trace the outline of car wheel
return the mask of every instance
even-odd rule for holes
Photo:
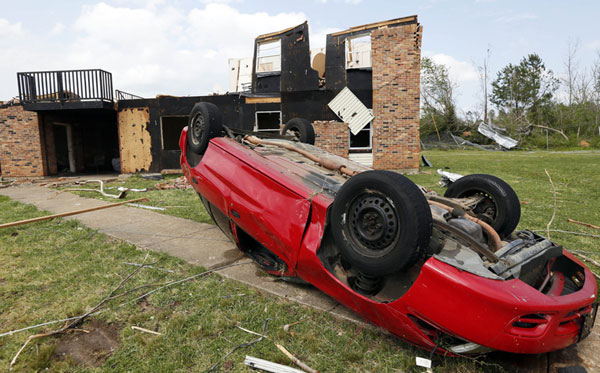
[[[220,135],[222,130],[223,115],[216,105],[206,102],[200,102],[195,104],[190,114],[190,118],[188,128],[188,148],[195,153],[201,155],[205,153],[209,140]]]
[[[375,276],[382,276],[397,272],[410,265],[414,264],[428,244],[432,230],[432,220],[431,211],[425,197],[417,186],[407,178],[395,172],[375,170],[363,172],[353,177],[342,186],[336,196],[331,211],[331,223],[333,238],[344,260],[363,273]]]
[[[300,118],[291,118],[286,124],[283,128],[281,132],[282,135],[296,135],[300,142],[309,144],[314,145],[315,141],[315,134],[314,129],[312,125],[308,120]]]
[[[470,197],[476,195],[481,195],[486,197],[474,207],[473,211],[478,218],[486,222],[492,226],[502,238],[509,236],[517,226],[519,222],[521,213],[521,206],[517,195],[514,191],[506,182],[499,178],[491,175],[483,174],[472,174],[461,178],[451,184],[444,194],[445,197],[454,198],[459,198]]]

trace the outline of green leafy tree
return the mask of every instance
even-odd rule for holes
[[[424,57],[421,61],[421,86],[422,108],[422,122],[425,127],[422,132],[427,133],[431,133],[428,127],[434,128],[431,122],[431,116],[435,117],[436,124],[440,131],[454,128],[457,124],[456,107],[454,99],[454,90],[456,86],[451,80],[446,66],[436,63],[428,57]]]
[[[546,68],[541,58],[536,54],[531,54],[523,58],[518,65],[509,64],[499,71],[496,79],[492,83],[492,89],[491,102],[504,112],[518,116],[526,116],[527,119],[537,123],[543,122],[544,116],[551,105],[553,96],[558,87],[559,81],[554,76],[553,72]]]

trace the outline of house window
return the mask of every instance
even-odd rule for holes
[[[372,121],[354,136],[349,129],[349,151],[355,151],[359,152],[363,151],[366,152],[372,150]]]
[[[282,119],[281,111],[257,111],[255,114],[255,124],[254,131],[259,132],[266,132],[279,133],[281,129]]]
[[[345,39],[346,69],[365,68],[372,68],[371,57],[371,34],[363,34],[358,36]]]
[[[281,40],[280,39],[272,41],[258,43],[257,47],[256,68],[257,73],[281,72]]]
[[[189,116],[162,116],[161,119],[161,130],[162,150],[179,150],[179,141],[181,133],[184,127],[188,125]]]

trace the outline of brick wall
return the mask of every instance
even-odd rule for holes
[[[348,156],[348,129],[347,124],[334,121],[316,121],[312,123],[315,131],[315,146],[316,146],[336,155],[347,158]]]
[[[33,112],[24,111],[22,106],[9,106],[0,108],[0,164],[2,176],[9,177],[37,177],[44,176],[46,173],[41,143],[40,130],[37,114]]]
[[[422,27],[416,24],[411,24],[394,27],[376,29],[372,31],[373,112],[375,118],[373,124],[373,153],[374,161],[373,168],[380,169],[391,169],[404,171],[417,170],[419,166],[420,143],[419,138],[420,82],[420,54]]]

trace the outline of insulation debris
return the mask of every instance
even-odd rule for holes
[[[159,190],[180,189],[187,189],[191,188],[191,186],[185,177],[186,176],[181,176],[181,177],[171,180],[155,184],[155,188]]]

